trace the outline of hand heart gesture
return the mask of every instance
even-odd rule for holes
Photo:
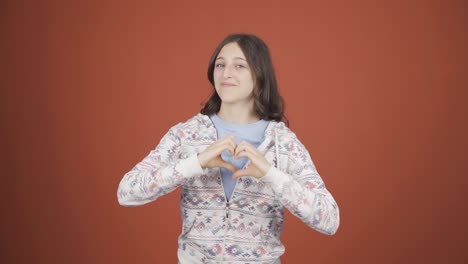
[[[249,143],[243,140],[235,149],[234,157],[237,159],[241,157],[247,157],[250,161],[245,169],[237,170],[232,176],[234,179],[243,176],[252,176],[256,178],[261,178],[267,173],[270,168],[270,164],[259,150]]]
[[[234,140],[234,136],[229,136],[218,140],[198,155],[198,157],[200,164],[203,169],[207,168],[222,167],[231,170],[233,173],[232,177],[237,178],[243,176],[252,176],[256,178],[261,178],[267,173],[271,166],[259,150],[252,145],[245,141],[243,141],[237,146]],[[250,162],[245,169],[238,170],[233,164],[225,161],[221,158],[221,154],[224,150],[228,150],[237,160],[241,157],[247,157]]]

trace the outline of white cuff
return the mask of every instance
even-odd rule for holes
[[[195,154],[185,159],[180,161],[180,166],[182,174],[184,178],[190,178],[195,176],[199,176],[203,174],[203,170],[198,159],[197,153],[195,153]]]
[[[262,181],[270,183],[271,186],[275,192],[275,193],[280,194],[282,193],[283,187],[286,182],[290,181],[291,176],[283,172],[277,168],[273,166],[271,166],[267,173],[261,178],[260,178]]]

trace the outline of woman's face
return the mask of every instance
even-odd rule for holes
[[[229,103],[248,102],[251,98],[255,83],[253,79],[251,70],[241,49],[237,43],[233,42],[225,45],[221,50],[216,58],[214,70],[214,78],[215,88],[223,103]]]

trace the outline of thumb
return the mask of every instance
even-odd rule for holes
[[[222,161],[220,165],[220,167],[223,167],[233,172],[234,174],[237,170],[237,168],[232,164],[228,162],[224,161]]]
[[[249,168],[244,169],[238,170],[232,175],[233,180],[234,179],[239,178],[239,177],[251,175],[253,173],[251,173]]]

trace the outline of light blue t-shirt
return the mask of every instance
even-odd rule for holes
[[[216,114],[212,114],[210,118],[214,124],[218,134],[218,140],[229,135],[234,135],[236,144],[238,144],[242,141],[246,141],[255,147],[258,147],[264,140],[264,136],[265,130],[269,123],[269,121],[263,120],[248,124],[237,124],[229,123],[222,119]],[[237,179],[232,179],[232,172],[229,170],[224,168],[220,168],[224,188],[227,199],[230,200],[231,195],[235,186]],[[248,157],[243,157],[236,159],[231,155],[229,151],[225,150],[221,155],[222,159],[233,164],[238,169],[242,169],[248,161]]]

